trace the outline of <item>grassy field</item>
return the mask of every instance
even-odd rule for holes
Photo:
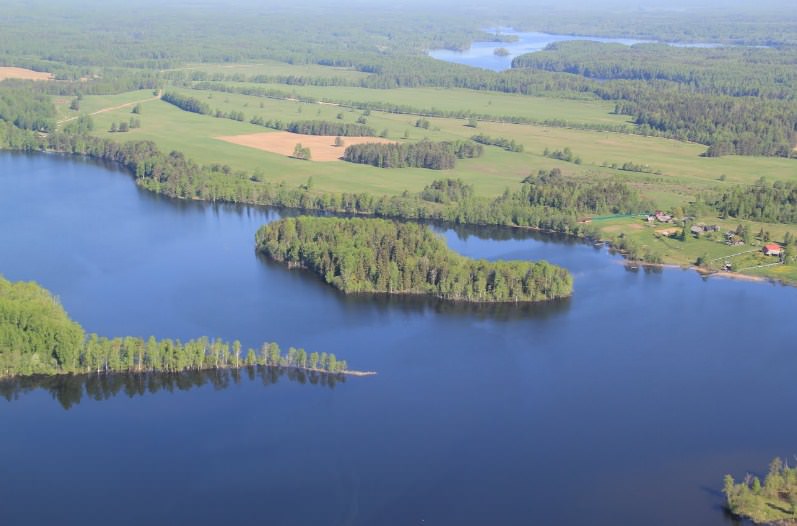
[[[429,130],[414,127],[418,116],[373,112],[366,117],[368,125],[391,139],[416,141],[425,138],[440,140],[468,138],[477,132],[514,139],[525,147],[525,153],[507,152],[495,147],[487,147],[482,158],[460,162],[456,169],[444,173],[418,169],[384,170],[345,163],[303,163],[300,167],[291,159],[218,141],[213,137],[268,131],[248,123],[187,113],[161,101],[142,103],[142,128],[114,136],[121,140],[142,138],[154,140],[165,149],[180,150],[201,163],[219,162],[241,170],[260,170],[272,180],[300,184],[312,175],[319,190],[342,191],[366,190],[378,194],[396,194],[405,190],[416,191],[438,177],[461,177],[483,195],[496,195],[519,184],[524,177],[539,170],[557,167],[570,174],[593,177],[613,175],[622,177],[663,208],[685,204],[699,191],[721,185],[752,182],[762,176],[775,180],[797,180],[797,162],[785,159],[746,157],[701,158],[704,146],[663,139],[565,128],[481,122],[475,130],[462,119],[430,118]],[[177,91],[205,101],[215,110],[244,112],[247,121],[255,115],[284,121],[320,119],[353,123],[363,112],[334,106],[223,93],[182,89]],[[81,104],[81,111],[93,112],[152,97],[148,90],[108,97],[85,97]],[[95,114],[96,134],[106,136],[111,123],[129,119],[131,107]],[[544,148],[560,149],[569,146],[584,161],[577,165],[543,157]],[[604,163],[623,163],[628,161],[648,165],[662,175],[618,171],[602,167]],[[59,99],[59,112],[65,115],[76,115],[68,109],[69,99]],[[389,93],[408,90],[359,90],[363,92]],[[531,107],[540,101],[531,97]],[[557,101],[565,105],[574,101]],[[422,90],[428,97],[430,90]],[[725,174],[725,182],[718,181]]]
[[[373,103],[380,102],[429,110],[434,109],[444,111],[466,111],[477,114],[512,117],[513,116],[536,120],[541,122],[547,120],[561,120],[574,123],[619,125],[630,124],[628,116],[613,114],[614,105],[605,101],[564,99],[520,95],[462,89],[431,88],[372,89],[353,87],[331,86],[292,86],[277,84],[226,83],[232,86],[242,86],[291,92],[299,96],[312,97],[320,100],[345,101],[361,103]]]
[[[66,119],[79,116],[81,114],[92,114],[103,110],[153,98],[153,90],[138,90],[114,95],[92,96],[86,96],[80,102],[80,107],[79,111],[70,110],[69,107],[74,97],[53,97],[58,115],[58,120]],[[130,107],[125,110],[130,113]]]
[[[724,220],[708,217],[701,219],[708,223],[720,226],[722,231],[713,235],[704,235],[699,238],[690,235],[685,241],[678,238],[658,235],[656,231],[671,228],[679,228],[673,225],[648,224],[642,219],[633,216],[594,222],[607,237],[615,236],[621,233],[658,256],[667,263],[683,266],[693,266],[701,256],[710,261],[708,268],[721,271],[726,261],[730,262],[735,270],[744,270],[745,274],[793,282],[797,281],[797,265],[781,265],[757,269],[751,267],[776,263],[778,258],[763,255],[762,248],[765,242],[756,238],[746,245],[738,246],[727,246],[723,240],[723,233],[730,230],[735,230],[739,224],[746,225],[754,235],[762,228],[770,233],[771,239],[779,241],[783,239],[787,231],[797,234],[797,228],[793,225],[777,225],[735,220]]]
[[[203,72],[210,75],[221,74],[225,76],[236,75],[252,76],[259,75],[284,76],[303,76],[319,78],[343,78],[353,80],[358,80],[369,76],[369,74],[346,68],[329,67],[314,64],[294,65],[276,61],[264,60],[256,63],[216,64],[190,64],[184,67],[166,70],[168,72],[176,71]]]
[[[164,150],[178,150],[200,163],[225,163],[234,169],[258,173],[273,181],[299,187],[312,177],[317,191],[369,192],[378,195],[395,195],[405,191],[417,192],[435,179],[453,176],[473,185],[478,195],[493,196],[517,187],[527,175],[557,167],[567,174],[589,178],[614,176],[623,178],[663,210],[687,205],[698,192],[726,185],[749,184],[763,176],[770,180],[797,180],[797,162],[788,159],[732,156],[717,158],[701,157],[705,146],[664,139],[634,135],[546,126],[480,122],[474,130],[464,119],[429,118],[429,129],[415,127],[418,116],[371,111],[367,116],[363,111],[330,105],[181,88],[173,90],[200,99],[214,110],[244,112],[245,122],[186,112],[160,100],[152,100],[152,91],[144,90],[112,96],[86,96],[81,103],[81,112],[94,113],[95,134],[120,140],[152,139]],[[444,172],[420,169],[387,170],[341,162],[307,162],[218,140],[219,136],[272,132],[248,122],[253,115],[272,120],[321,120],[352,123],[365,116],[368,125],[391,140],[402,141],[466,139],[477,133],[512,139],[524,146],[524,153],[508,152],[496,147],[486,147],[482,158],[458,161],[456,169]],[[473,108],[475,104],[487,104],[487,96],[497,108],[514,109],[525,107],[527,114],[567,107],[568,118],[587,122],[608,110],[596,102],[558,100],[456,90],[374,90],[345,87],[347,95],[394,97],[393,101],[437,102],[452,109]],[[710,240],[681,241],[655,235],[655,229],[634,218],[620,218],[596,223],[606,235],[624,233],[666,261],[682,265],[692,265],[699,256],[724,257],[739,249]],[[109,134],[110,124],[130,120],[133,102],[142,101],[141,128],[125,133]],[[545,148],[554,150],[569,147],[583,160],[581,164],[568,163],[543,156]],[[605,164],[627,162],[647,165],[657,174],[628,172],[607,168]],[[750,223],[751,231],[768,230],[774,240],[781,239],[790,226]],[[60,116],[71,117],[79,113],[68,109],[71,98],[54,98]],[[761,275],[791,277],[792,268],[787,267],[755,271]],[[739,222],[700,218],[721,225],[724,230],[734,230]]]

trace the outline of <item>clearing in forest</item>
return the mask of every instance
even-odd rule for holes
[[[366,143],[384,143],[397,142],[386,139],[375,137],[341,137],[344,146],[335,146],[335,136],[324,136],[306,135],[289,132],[265,132],[251,134],[228,136],[220,136],[215,138],[223,141],[286,156],[292,156],[296,145],[300,143],[303,147],[310,149],[312,161],[336,161],[342,157],[346,147],[350,145]]]
[[[23,68],[15,67],[8,67],[4,66],[0,68],[0,81],[7,79],[39,80],[52,80],[54,76],[50,73],[44,72],[39,72]]]

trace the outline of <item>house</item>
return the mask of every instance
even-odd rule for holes
[[[781,246],[775,243],[768,243],[763,248],[763,253],[768,256],[779,256],[782,254],[782,250]]]
[[[696,235],[700,235],[705,231],[705,227],[702,225],[693,225],[690,229],[691,233]]]
[[[660,222],[665,223],[670,223],[672,220],[672,216],[661,211],[657,211],[655,215],[656,219]]]

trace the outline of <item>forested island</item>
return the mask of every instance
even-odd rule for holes
[[[218,369],[237,369],[248,366],[259,366],[294,369],[317,373],[359,375],[373,374],[349,370],[346,361],[337,359],[334,354],[307,352],[303,349],[290,348],[284,354],[276,343],[264,343],[258,350],[252,349],[244,350],[237,340],[231,343],[204,337],[184,342],[178,340],[129,337],[106,338],[93,334],[87,335],[79,324],[70,319],[60,303],[46,290],[32,282],[11,282],[0,276],[0,378],[23,376],[92,373],[128,373],[157,372],[174,373]]]
[[[724,490],[727,500],[728,509],[735,515],[749,519],[758,524],[776,524],[782,526],[797,525],[797,467],[791,467],[780,458],[775,458],[770,464],[769,470],[762,483],[759,477],[748,474],[741,482],[736,483],[731,475],[725,475]]]
[[[637,23],[602,22],[625,36],[632,32],[664,43],[683,39],[682,27],[698,42],[723,41],[734,46],[682,48],[660,44],[621,45],[592,42],[555,42],[539,52],[516,57],[509,71],[492,71],[443,62],[425,55],[430,48],[467,49],[474,40],[496,38],[479,30],[474,18],[423,14],[434,31],[419,35],[404,16],[387,19],[337,8],[335,16],[281,15],[280,29],[263,33],[241,14],[225,13],[251,45],[243,48],[212,24],[198,41],[182,17],[161,17],[163,30],[141,41],[122,38],[118,46],[107,46],[90,31],[75,30],[100,17],[97,12],[66,24],[75,31],[56,40],[65,53],[52,55],[49,45],[42,47],[40,29],[59,18],[48,11],[8,10],[4,64],[53,73],[50,81],[11,78],[0,82],[0,148],[79,154],[123,164],[144,188],[179,199],[270,205],[306,210],[390,218],[537,229],[608,242],[632,260],[690,266],[736,254],[721,238],[662,235],[663,231],[693,223],[715,225],[729,233],[743,220],[793,254],[795,212],[793,159],[797,154],[794,27],[779,16],[758,18],[743,33],[747,48],[732,28],[735,15],[719,24],[719,12],[705,18],[682,15],[643,30]],[[268,144],[279,139],[259,138],[246,147],[265,150],[244,152],[237,143],[216,144],[219,137],[257,135],[265,128],[330,138],[311,150],[304,141],[294,157],[311,161],[286,165]],[[779,267],[759,258],[736,266],[737,271],[797,284],[797,266],[787,256]],[[592,17],[548,16],[544,24],[568,34],[601,34]],[[453,170],[468,190],[419,177],[414,168]],[[640,222],[640,218],[661,210],[678,219],[673,227]],[[363,136],[390,138],[391,144],[360,144],[342,139]],[[352,19],[373,22],[372,31],[350,31]],[[333,146],[335,163],[326,166],[320,148]],[[137,13],[129,12],[131,27],[144,22]],[[521,23],[521,13],[512,9],[511,24]],[[339,166],[342,158],[359,166]]]
[[[346,293],[375,293],[428,295],[451,301],[478,302],[535,302],[567,297],[572,293],[572,277],[565,269],[543,262],[473,260],[457,254],[448,248],[443,239],[423,225],[374,219],[318,217],[300,217],[284,219],[262,226],[256,234],[256,249],[269,257],[292,267],[307,268],[320,276],[328,283]]]

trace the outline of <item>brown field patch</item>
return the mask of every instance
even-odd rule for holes
[[[297,143],[301,143],[303,147],[310,148],[312,161],[319,161],[326,162],[339,160],[342,156],[346,147],[350,145],[366,143],[386,143],[397,142],[386,139],[374,137],[342,137],[344,145],[340,147],[334,146],[335,136],[318,136],[297,134],[289,132],[266,132],[260,133],[230,136],[214,137],[219,140],[286,156],[292,156]]]
[[[8,67],[0,66],[0,81],[7,79],[39,80],[52,80],[53,76],[51,73],[39,72],[23,68],[15,67]]]

